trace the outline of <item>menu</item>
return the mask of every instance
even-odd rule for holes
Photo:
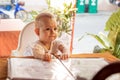
[[[21,80],[19,79],[26,80],[75,80],[76,76],[78,76],[82,78],[85,78],[87,80],[91,80],[94,75],[103,67],[104,67],[104,66],[109,64],[108,62],[103,59],[105,58],[69,58],[68,60],[64,60],[60,61],[57,59],[52,59],[52,61],[50,62],[46,62],[38,59],[28,58],[10,58],[8,61],[8,77],[12,80]]]

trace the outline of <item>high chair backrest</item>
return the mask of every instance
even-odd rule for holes
[[[35,42],[38,38],[38,37],[34,31],[35,26],[34,28],[35,25],[34,22],[31,22],[29,23],[25,26],[21,32],[19,37],[17,49],[12,51],[12,55],[15,56],[13,55],[18,55],[22,56],[27,46],[33,42]]]

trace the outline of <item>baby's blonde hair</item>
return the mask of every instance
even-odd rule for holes
[[[35,27],[38,28],[42,26],[46,23],[47,25],[48,21],[49,21],[53,20],[56,21],[54,15],[50,13],[46,12],[42,13],[40,13],[35,19]]]

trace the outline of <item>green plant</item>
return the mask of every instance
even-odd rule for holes
[[[91,34],[87,33],[87,35],[89,35],[93,37],[103,45],[103,49],[102,47],[101,50],[99,52],[109,51],[111,53],[118,58],[120,58],[120,8],[119,10],[113,13],[112,14],[107,21],[106,24],[104,31],[107,31],[109,33],[107,35],[103,34],[95,35],[96,34]]]
[[[111,46],[113,50],[113,55],[114,55],[119,58],[120,58],[120,41],[119,43],[120,39],[120,8],[119,10],[113,13],[108,20],[105,27],[105,31],[109,31],[108,36],[107,36],[111,44]]]
[[[39,13],[39,11],[35,11],[33,10],[30,12],[31,16],[31,20],[32,22]]]

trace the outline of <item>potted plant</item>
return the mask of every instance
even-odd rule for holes
[[[89,35],[93,37],[103,45],[103,48],[99,48],[99,51],[96,51],[97,49],[94,51],[97,52],[101,52],[99,53],[103,52],[108,51],[112,54],[118,58],[120,58],[120,9],[117,11],[112,13],[112,14],[107,21],[106,24],[104,31],[107,31],[109,33],[106,35],[102,33],[98,35],[87,33],[87,35]]]

